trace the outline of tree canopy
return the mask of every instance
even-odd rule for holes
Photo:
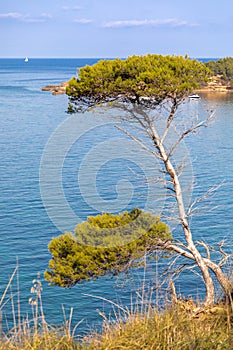
[[[154,103],[155,105],[167,99],[171,99],[182,100],[202,83],[207,80],[211,73],[209,69],[200,62],[181,56],[166,56],[151,54],[143,56],[131,56],[126,59],[102,60],[91,66],[86,66],[79,69],[77,78],[72,78],[69,82],[66,92],[70,99],[69,112],[81,111],[84,106],[88,107],[99,103],[112,101],[116,99],[128,102],[134,102],[140,104],[148,104],[150,101],[150,106]]]
[[[138,264],[139,260],[147,253],[153,253],[160,241],[164,242],[171,239],[171,234],[167,225],[158,218],[149,213],[144,212],[138,209],[135,209],[130,212],[126,212],[117,215],[105,213],[95,217],[91,216],[84,222],[77,225],[73,234],[69,232],[52,239],[49,245],[49,249],[52,255],[49,265],[49,270],[45,272],[45,277],[50,284],[57,285],[68,288],[82,281],[108,274],[116,274]],[[133,230],[129,230],[129,225],[137,222]],[[127,240],[128,244],[121,244]]]

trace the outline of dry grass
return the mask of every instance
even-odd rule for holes
[[[0,343],[0,349],[5,350],[92,350],[184,350],[208,350],[227,350],[233,349],[233,334],[229,324],[229,308],[225,306],[220,306],[209,309],[205,309],[193,308],[185,303],[181,303],[171,307],[160,313],[156,310],[152,309],[143,314],[139,313],[131,315],[125,321],[118,321],[116,325],[111,325],[105,322],[103,333],[90,335],[82,344],[75,342],[71,336],[64,330],[50,329],[34,332],[32,328],[30,332],[21,330],[21,333],[8,334]]]
[[[25,334],[21,332],[13,335],[13,336],[9,334],[4,337],[0,343],[0,350],[43,350],[41,349],[49,350],[75,350],[80,349],[80,345],[73,340],[72,338],[65,335],[56,330],[51,330],[47,332],[41,332],[40,334],[31,332],[31,334]]]
[[[113,326],[105,325],[105,329],[101,335],[95,335],[89,339],[89,349],[102,350],[184,350],[199,350],[203,349],[207,350],[220,350],[233,349],[233,334],[229,322],[229,308],[225,306],[216,306],[212,308],[206,309],[196,307],[192,302],[181,302],[159,313],[156,309],[152,309],[147,313],[131,315],[126,322],[119,321],[117,325]]]
[[[64,320],[64,326],[61,328],[55,328],[48,325],[43,312],[42,298],[41,294],[42,288],[40,278],[33,280],[33,285],[31,289],[32,296],[29,300],[32,307],[32,320],[22,319],[20,312],[20,297],[17,298],[18,305],[14,305],[12,297],[12,314],[14,322],[14,326],[11,331],[3,333],[1,323],[0,349],[3,350],[203,350],[233,350],[233,327],[232,329],[233,318],[232,305],[216,305],[210,308],[203,308],[191,301],[176,301],[164,310],[159,312],[156,308],[150,307],[150,298],[145,309],[138,304],[133,308],[128,309],[109,301],[114,306],[116,321],[111,324],[104,316],[104,324],[102,334],[91,334],[84,339],[82,343],[75,341],[71,331],[72,309],[69,318]],[[18,280],[17,276],[18,268],[17,265],[0,300],[0,317],[3,308],[6,303],[13,279]]]
[[[29,319],[28,317],[24,318],[21,315],[19,284],[18,271],[18,263],[16,266],[2,295],[0,298],[0,329],[1,333],[0,340],[0,350],[43,350],[41,349],[49,350],[79,350],[81,345],[74,341],[73,335],[71,331],[72,309],[68,320],[64,319],[64,326],[60,328],[55,328],[48,325],[45,318],[42,301],[42,285],[39,277],[32,281],[31,296],[28,301],[32,309],[32,317]],[[12,313],[11,317],[13,321],[13,326],[10,331],[4,332],[4,328],[2,322],[2,312],[5,305],[11,303],[12,309]],[[13,293],[13,283],[16,282],[17,291]],[[17,301],[15,304],[14,297],[17,294]]]

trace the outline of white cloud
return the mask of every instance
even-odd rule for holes
[[[135,27],[145,27],[166,26],[172,27],[191,26],[196,26],[197,24],[188,23],[187,21],[181,20],[174,18],[167,18],[169,19],[165,19],[149,20],[148,19],[142,20],[123,20],[107,22],[102,25],[102,27],[107,28],[116,28]]]
[[[8,13],[0,13],[0,18],[5,18],[14,19],[18,19],[23,17],[23,15],[19,13],[10,12]]]
[[[84,18],[80,19],[75,19],[74,22],[77,23],[84,24],[88,24],[93,22],[93,20]]]
[[[64,10],[71,11],[75,11],[83,9],[79,6],[72,6],[74,7],[66,6],[62,6],[62,9]]]
[[[11,19],[27,23],[43,23],[52,18],[52,16],[51,15],[47,13],[43,13],[40,15],[36,17],[32,17],[30,14],[26,14],[10,12],[8,13],[0,13],[0,19]]]
[[[32,18],[26,17],[22,19],[23,22],[28,23],[42,23],[46,22],[46,20],[42,18]]]
[[[40,16],[36,17],[32,17],[29,15],[25,15],[22,19],[21,17],[21,21],[28,23],[44,23],[48,20],[52,18],[52,16],[51,15],[46,13],[42,13]]]

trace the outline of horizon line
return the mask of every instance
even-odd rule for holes
[[[82,57],[40,57],[34,57],[27,56],[30,59],[112,59],[119,58],[126,59],[127,57],[134,56],[134,55],[129,55],[124,57],[114,56],[108,57],[92,56],[86,57],[88,56]],[[231,57],[229,56],[194,56],[188,58],[193,59],[199,59],[220,58]],[[25,59],[26,56],[19,56],[21,57],[0,57],[0,59]],[[163,54],[160,55],[164,56],[182,56],[184,57],[186,55],[167,54],[163,55]],[[143,54],[141,55],[135,55],[137,56],[143,56],[148,54]],[[156,53],[155,55],[157,55]],[[159,55],[161,54],[157,54]]]

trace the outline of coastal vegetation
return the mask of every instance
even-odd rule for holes
[[[42,332],[36,333],[32,330],[26,334],[22,328],[21,331],[7,334],[0,339],[0,346],[1,350],[101,350],[139,350],[143,349],[148,350],[220,350],[231,350],[233,342],[231,324],[229,320],[232,316],[232,314],[227,307],[222,306],[207,310],[197,310],[193,313],[194,306],[191,302],[181,303],[180,304],[166,309],[164,312],[159,313],[155,308],[143,313],[135,312],[124,319],[119,320],[115,325],[105,322],[102,334],[94,332],[89,333],[81,342],[74,338],[68,331],[64,333],[60,330],[55,328]]]
[[[211,60],[205,63],[206,66],[212,71],[214,75],[218,75],[226,82],[230,82],[232,88],[233,86],[233,58],[231,57],[227,57],[217,60]]]
[[[222,244],[218,253],[225,255],[216,262],[211,257],[210,249],[206,242],[197,242],[193,236],[190,221],[196,201],[187,207],[184,202],[184,192],[180,180],[180,176],[185,166],[182,158],[179,163],[174,158],[174,153],[178,146],[186,137],[195,133],[213,118],[213,113],[202,119],[197,116],[186,115],[183,121],[179,120],[179,113],[180,107],[189,94],[209,78],[212,73],[204,64],[195,60],[191,60],[187,57],[175,56],[147,55],[145,56],[133,56],[126,59],[102,60],[92,66],[86,66],[79,69],[78,76],[70,81],[66,90],[70,100],[68,112],[71,113],[84,111],[89,108],[97,108],[102,105],[109,106],[109,108],[117,108],[121,115],[122,121],[131,126],[138,125],[133,131],[117,126],[118,128],[147,152],[154,155],[155,159],[160,162],[161,172],[165,174],[166,182],[165,186],[169,191],[177,207],[179,224],[183,232],[183,239],[178,241],[177,237],[161,242],[160,249],[169,250],[179,256],[185,257],[195,263],[201,272],[206,291],[205,305],[215,304],[215,286],[213,274],[227,297],[231,296],[233,284],[224,271],[223,266],[230,257],[224,252]],[[71,273],[76,274],[77,263],[72,266]],[[156,121],[158,116],[163,123],[162,127]],[[176,135],[171,138],[172,130],[176,130]],[[204,251],[198,247],[204,247]]]
[[[191,301],[185,301],[167,308],[164,312],[159,312],[155,309],[149,309],[147,312],[131,314],[126,321],[122,320],[115,325],[106,325],[102,335],[93,335],[89,337],[90,344],[84,344],[84,348],[96,350],[119,350],[139,350],[143,349],[148,350],[207,350],[228,350],[232,349],[232,331],[230,321],[231,313],[227,307],[222,305],[211,309],[200,309]]]
[[[202,83],[207,81],[212,72],[200,62],[179,56],[145,55],[147,56],[134,56],[130,57],[125,60],[120,59],[110,60],[102,60],[92,66],[86,66],[79,69],[78,74],[78,78],[72,78],[66,88],[66,92],[70,99],[70,103],[68,112],[78,112],[86,107],[91,107],[103,103],[115,101],[152,108],[157,107],[166,101],[174,103],[175,109],[184,99],[184,98]]]
[[[190,299],[174,298],[168,298],[162,308],[158,309],[153,302],[153,295],[148,295],[145,290],[142,290],[134,304],[129,307],[125,307],[119,304],[113,303],[114,319],[101,312],[103,319],[102,331],[97,332],[92,329],[82,337],[78,336],[78,325],[72,326],[72,308],[69,315],[64,314],[64,324],[58,327],[47,324],[42,302],[43,296],[42,285],[39,277],[32,282],[31,292],[32,296],[29,301],[32,307],[32,318],[29,314],[24,318],[20,313],[21,308],[19,297],[15,306],[14,301],[14,292],[13,279],[18,280],[18,267],[17,265],[0,299],[0,316],[4,307],[8,302],[12,302],[12,320],[14,320],[14,327],[6,332],[2,327],[2,317],[1,323],[0,350],[120,350],[139,350],[143,349],[166,350],[177,350],[181,349],[188,350],[228,350],[232,349],[233,342],[232,321],[232,303],[219,303],[213,306],[204,307]],[[11,300],[7,299],[9,294]],[[93,310],[93,314],[98,311]]]

